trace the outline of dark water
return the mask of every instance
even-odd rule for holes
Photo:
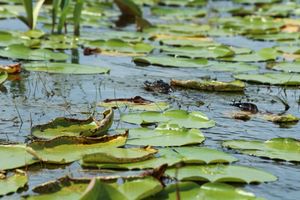
[[[239,154],[221,147],[221,141],[231,139],[254,139],[265,140],[277,137],[292,137],[300,140],[300,123],[287,128],[281,128],[277,125],[257,117],[246,122],[230,119],[229,114],[237,109],[228,105],[234,100],[253,101],[262,112],[269,111],[276,113],[281,112],[284,108],[280,102],[272,102],[276,95],[286,99],[291,107],[289,113],[300,117],[299,99],[300,93],[299,88],[287,88],[252,85],[248,85],[245,94],[238,94],[210,93],[195,91],[177,90],[169,95],[148,93],[142,88],[144,80],[156,80],[161,79],[168,82],[172,78],[193,79],[205,76],[216,77],[220,80],[227,80],[231,79],[230,73],[211,72],[199,69],[189,69],[165,68],[152,66],[140,67],[131,62],[131,58],[120,58],[104,56],[83,56],[81,49],[79,55],[80,63],[97,65],[111,68],[111,73],[107,75],[65,75],[29,72],[25,72],[18,75],[18,81],[7,81],[0,89],[0,139],[1,143],[19,142],[23,143],[28,141],[31,126],[48,122],[53,118],[62,116],[85,117],[95,110],[99,111],[101,117],[101,108],[96,107],[96,103],[107,98],[142,96],[147,99],[167,101],[172,104],[174,108],[202,111],[217,122],[217,126],[203,131],[207,139],[203,145],[231,153],[239,159],[238,164],[260,168],[272,173],[279,178],[277,182],[255,185],[244,185],[245,189],[254,193],[258,196],[273,200],[295,200],[300,199],[300,165],[286,162],[278,162]],[[95,173],[85,173],[77,162],[71,165],[63,166],[35,166],[28,172],[30,176],[29,188],[50,180],[66,175],[77,176],[84,176]],[[255,49],[272,46],[272,43],[255,42],[241,37],[234,38],[217,38],[217,41],[227,44],[240,44],[240,46]],[[10,21],[0,21],[0,29],[26,29],[19,22],[12,20]],[[128,124],[118,123],[118,112],[113,127],[118,128],[128,127]],[[20,196],[16,194],[4,198],[15,199]],[[200,107],[196,106],[198,101],[202,101],[206,104]],[[106,171],[96,175],[107,174],[114,174],[114,172]],[[0,59],[1,63],[8,61]]]

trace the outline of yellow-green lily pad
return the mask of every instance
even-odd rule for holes
[[[147,56],[143,57],[135,57],[134,56],[133,61],[138,64],[152,65],[156,65],[166,67],[180,67],[197,68],[201,68],[207,66],[208,62],[206,59],[197,59],[181,58],[177,58],[169,56]]]
[[[43,63],[29,63],[24,65],[24,68],[29,71],[44,72],[52,73],[71,74],[102,74],[109,73],[110,69],[108,68],[101,67],[81,64],[63,63],[45,62]]]
[[[83,155],[89,154],[107,151],[110,151],[110,148],[114,148],[124,146],[126,142],[127,137],[127,133],[121,134],[110,136],[105,136],[98,138],[87,138],[79,137],[65,136],[57,137],[51,140],[45,141],[35,141],[29,144],[28,143],[27,151],[31,154],[36,157],[41,161],[49,163],[60,164],[67,164],[81,159]]]
[[[138,53],[136,54],[143,53],[149,53],[154,49],[150,44],[139,42],[141,43],[134,43],[136,44],[125,42],[119,39],[109,39],[111,40],[103,41],[105,40],[100,40],[90,41],[86,42],[85,46],[92,47],[96,47],[101,49],[102,50],[110,51],[114,52],[131,53]]]
[[[275,159],[294,162],[300,162],[300,141],[297,140],[292,138],[275,138],[270,140],[264,141],[260,141],[232,140],[226,141],[221,144],[225,147],[238,150],[238,152],[255,156],[273,159]]]
[[[271,66],[267,66],[271,69],[279,71],[287,72],[291,72],[300,73],[300,61],[295,61],[297,62],[287,62],[277,63]]]
[[[63,61],[68,59],[69,57],[67,54],[63,53],[54,52],[46,49],[31,49],[23,45],[14,44],[9,46],[4,49],[1,49],[0,52],[0,56],[14,59],[30,60],[41,61],[46,60],[50,60]]]
[[[160,113],[162,112],[149,111],[138,113],[133,113],[125,114],[121,116],[121,120],[125,122],[136,124],[148,124],[160,122],[167,122],[170,124],[177,124],[181,127],[190,128],[209,128],[215,126],[215,122],[214,121],[209,119],[206,115],[201,112],[196,111],[190,112],[190,113],[184,110],[171,110]]]
[[[0,196],[1,196],[16,192],[19,189],[25,187],[28,181],[28,177],[26,173],[19,170],[20,171],[15,171],[17,172],[12,175],[4,178],[5,179],[0,178]]]
[[[243,92],[245,88],[245,83],[239,80],[228,82],[212,81],[214,80],[208,81],[186,80],[177,80],[173,79],[172,81],[171,79],[171,85],[176,87],[180,87],[188,89],[192,89],[208,91],[225,92]]]
[[[26,146],[24,145],[0,145],[0,160],[4,161],[2,162],[0,162],[0,170],[6,170],[24,167],[28,166],[37,162],[39,161],[33,156],[26,151]]]
[[[103,112],[103,119],[100,121],[95,120],[93,117],[83,120],[74,119],[66,118],[57,118],[49,123],[32,127],[31,131],[34,136],[38,138],[51,139],[62,136],[77,136],[92,137],[104,135],[108,131],[111,126],[113,122],[114,113],[112,109],[110,109]]]
[[[190,166],[186,166],[179,168],[167,169],[166,174],[171,177],[175,177],[179,180],[184,181],[195,181],[216,182],[225,182],[250,183],[255,183],[272,182],[278,180],[275,176],[265,171],[250,167],[230,165],[224,165],[218,164],[220,165],[208,165]]]
[[[264,200],[260,198],[256,198],[254,194],[246,191],[242,189],[234,187],[230,185],[223,183],[206,183],[200,186],[196,183],[192,182],[178,182],[180,183],[170,184],[160,192],[155,195],[151,199],[160,199],[177,200],[178,194],[179,193],[181,199],[198,200],[215,200],[219,199],[226,200]]]
[[[295,86],[300,85],[300,74],[284,73],[265,73],[261,74],[240,74],[234,75],[234,78],[245,81],[264,84],[278,85]]]
[[[162,124],[153,130],[154,129],[143,128],[129,129],[129,137],[126,144],[135,145],[139,145],[148,146],[146,145],[155,146],[180,146],[194,144],[198,144],[202,143],[205,139],[204,135],[202,134],[200,130],[196,129],[191,129],[181,128],[175,124]]]
[[[81,161],[81,165],[84,167],[91,168],[117,169],[152,169],[157,168],[165,164],[168,164],[168,166],[173,166],[179,163],[202,164],[226,163],[230,163],[238,160],[230,155],[220,151],[212,149],[200,147],[178,147],[176,148],[164,148],[160,149],[155,158],[150,159],[142,161],[129,163],[109,163],[93,162],[95,163]]]

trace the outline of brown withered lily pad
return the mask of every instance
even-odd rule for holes
[[[21,65],[20,63],[16,63],[14,64],[4,65],[0,65],[0,72],[4,72],[3,71],[8,73],[9,74],[13,74],[22,72],[21,71]]]
[[[187,80],[171,80],[171,86],[177,87],[181,87],[183,88],[201,90],[208,91],[227,92],[240,92],[244,91],[245,87],[245,86],[244,82],[240,81],[223,82],[210,80],[208,81]]]

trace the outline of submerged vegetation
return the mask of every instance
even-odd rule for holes
[[[9,197],[17,199],[164,199],[222,199],[226,200],[239,199],[298,199],[300,189],[298,184],[300,155],[299,127],[300,47],[300,7],[296,1],[258,0],[211,1],[205,0],[57,0],[0,0],[0,94],[1,98],[0,135],[0,197]],[[20,25],[21,20],[27,27]]]

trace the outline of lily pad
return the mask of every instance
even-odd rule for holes
[[[62,61],[67,60],[69,56],[67,54],[63,53],[54,52],[46,49],[31,49],[23,45],[19,45],[15,44],[16,45],[11,45],[4,49],[1,49],[0,52],[0,56],[14,59],[31,60],[41,61],[46,60],[51,60]]]
[[[159,151],[156,158],[153,158],[143,161],[128,163],[122,163],[124,164],[116,163],[99,163],[95,162],[93,163],[81,162],[81,165],[84,167],[116,169],[144,169],[157,168],[165,164],[168,164],[168,166],[173,166],[179,163],[203,164],[224,163],[230,163],[238,160],[230,155],[223,152],[212,149],[200,147],[178,147],[176,148],[167,148],[159,149]]]
[[[142,57],[134,57],[133,60],[136,64],[155,65],[166,67],[182,67],[201,68],[206,70],[215,71],[224,71],[235,72],[235,73],[239,72],[254,71],[259,69],[259,67],[254,65],[252,65],[245,63],[236,63],[220,62],[208,61],[207,59],[201,58],[196,59],[182,58],[167,56],[146,56]]]
[[[26,183],[27,185],[28,179],[27,174],[24,172],[17,171],[15,174],[8,177],[6,177],[3,179],[0,178],[0,196],[1,196],[15,192],[19,189],[25,187]]]
[[[137,96],[133,98],[125,98],[111,99],[107,99],[102,102],[99,103],[98,106],[105,107],[112,107],[110,108],[116,107],[120,108],[123,107],[127,107],[131,110],[135,110],[152,111],[163,111],[169,108],[170,106],[168,103],[164,102],[155,102],[147,100],[139,96]]]
[[[136,63],[144,64],[148,65],[153,64],[151,65],[156,65],[166,67],[184,67],[195,68],[207,66],[208,62],[206,59],[195,59],[181,58],[177,58],[169,56],[146,56],[144,57],[134,57],[133,60]]]
[[[162,186],[159,181],[151,177],[146,177],[146,178],[127,181],[125,183],[121,184],[113,183],[114,184],[109,184],[105,183],[98,179],[93,178],[85,193],[81,199],[86,199],[88,200],[92,198],[90,197],[97,197],[97,199],[123,199],[134,200],[143,199],[149,196],[151,196],[162,190]]]
[[[285,123],[297,123],[299,120],[299,118],[291,114],[276,115],[274,114],[267,114],[263,116],[265,117],[264,118],[269,121],[280,124]]]
[[[266,48],[259,50],[259,51],[248,54],[240,54],[236,55],[233,57],[229,57],[218,59],[220,60],[227,61],[244,62],[258,62],[275,60],[279,55],[279,54],[276,49],[270,48]]]
[[[96,47],[101,49],[102,50],[114,52],[133,53],[149,53],[154,49],[150,44],[144,43],[137,43],[133,44],[131,43],[125,42],[119,39],[111,39],[106,41],[102,40],[98,40],[86,42],[86,45],[84,46],[92,47]]]
[[[84,155],[82,158],[83,162],[88,163],[127,163],[143,161],[153,157],[153,155],[157,153],[157,150],[150,147],[146,147],[148,148],[116,148],[112,149],[112,148],[108,151],[89,154]]]
[[[142,199],[154,194],[162,190],[162,186],[159,181],[151,177],[147,177],[134,179],[130,180],[125,179],[123,183],[117,182],[114,179],[110,180],[102,180],[99,178],[93,178],[91,182],[89,179],[72,179],[68,177],[64,177],[54,181],[48,182],[33,189],[35,193],[39,193],[39,195],[30,196],[26,198],[30,200],[47,199],[64,199],[68,200],[85,199],[111,199],[111,197],[122,199],[131,199],[133,200]],[[94,198],[90,197],[91,194]],[[134,190],[131,188],[136,188]]]
[[[0,85],[5,82],[8,77],[8,76],[7,72],[0,72]]]
[[[300,73],[300,61],[295,61],[297,62],[288,62],[276,63],[276,64],[272,66],[268,66],[268,68],[275,70],[287,72],[293,72]]]
[[[264,141],[257,141],[235,140],[231,140],[223,142],[223,146],[228,148],[235,149],[242,153],[266,158],[283,160],[285,161],[300,162],[300,141],[297,140],[292,138],[275,138],[270,140]]]
[[[213,41],[209,38],[201,37],[203,38],[181,38],[171,37],[169,38],[158,38],[159,42],[164,45],[173,46],[177,46],[175,47],[182,46],[188,46],[201,48],[205,47],[220,46],[221,46],[221,44]]]
[[[282,32],[280,33],[269,34],[257,35],[250,35],[249,37],[252,39],[258,40],[275,41],[295,41],[299,39],[300,37],[300,33],[286,33]]]
[[[264,84],[278,85],[295,86],[300,85],[300,74],[284,73],[266,73],[262,74],[240,74],[234,75],[234,78],[245,81]]]
[[[183,8],[165,7],[160,7],[156,6],[151,8],[151,13],[154,15],[161,16],[165,16],[172,17],[174,20],[174,17],[179,19],[195,17],[202,17],[206,15],[206,12],[207,11],[196,8],[189,8],[181,9]]]
[[[55,199],[74,200],[78,199],[79,200],[82,195],[86,189],[88,185],[88,181],[84,180],[80,181],[74,181],[67,177],[63,177],[55,181],[52,181],[48,183],[44,183],[44,184],[33,189],[34,192],[38,193],[38,195],[34,195],[26,197],[25,198],[25,199],[30,200],[34,200]]]
[[[101,180],[94,178],[93,178],[85,191],[81,197],[80,200],[103,199],[122,199],[127,200],[127,198],[120,192],[117,189],[110,185],[102,182]]]
[[[150,124],[160,122],[167,122],[170,124],[177,124],[181,127],[190,128],[210,128],[216,125],[214,121],[209,119],[206,115],[202,113],[197,111],[189,112],[182,110],[172,110],[168,111],[162,112],[148,111],[140,113],[131,113],[122,115],[121,118],[122,121],[135,124]]]
[[[28,166],[34,163],[38,162],[38,160],[36,159],[30,154],[26,152],[26,148],[25,145],[0,145],[0,159],[6,162],[0,162],[0,170],[6,170],[18,168]]]
[[[146,145],[155,146],[181,146],[191,144],[198,144],[202,143],[205,139],[204,135],[197,129],[191,129],[181,128],[175,124],[162,124],[153,130],[145,128],[138,128],[129,130],[130,134],[126,144],[135,145],[139,145],[148,146]]]
[[[230,72],[237,73],[251,71],[255,71],[259,69],[259,67],[255,65],[252,65],[247,63],[239,62],[235,63],[223,62],[216,62],[210,61],[207,67],[204,68],[211,71]]]
[[[187,80],[171,80],[171,85],[177,87],[182,87],[188,89],[192,89],[208,91],[227,92],[243,92],[245,88],[245,83],[241,81],[222,82],[218,81],[207,81]]]
[[[241,200],[263,200],[260,198],[256,198],[254,194],[227,184],[221,183],[206,183],[201,186],[193,182],[178,182],[180,183],[168,185],[165,189],[155,195],[152,199],[163,199],[174,200],[178,199],[177,197],[178,191],[181,199],[198,200],[217,200],[215,199],[230,200],[236,199]]]
[[[202,48],[196,47],[187,47],[189,46],[181,47],[175,47],[161,46],[160,49],[164,52],[169,55],[173,55],[178,57],[197,58],[218,58],[232,56],[234,55],[234,51],[229,48],[230,47],[224,46],[214,46]]]
[[[34,126],[31,131],[34,136],[40,138],[47,139],[51,139],[62,136],[83,136],[87,137],[100,136],[106,133],[111,126],[113,122],[114,113],[112,109],[110,109],[103,112],[103,118],[101,121],[97,121],[92,117],[85,120],[72,119],[68,118],[57,118],[49,123],[41,125]]]
[[[24,40],[20,39],[20,38],[13,35],[12,33],[4,31],[0,31],[0,45],[1,47],[5,47],[13,44],[16,44],[24,42]]]
[[[176,169],[174,168],[166,170],[166,175],[176,178],[183,181],[195,181],[218,182],[226,182],[251,183],[255,183],[270,182],[278,180],[275,176],[267,172],[254,168],[247,167],[243,166],[225,165],[203,165],[201,166],[187,166]]]
[[[49,163],[60,164],[66,164],[81,159],[83,155],[95,153],[108,151],[112,148],[120,147],[125,145],[127,137],[127,133],[121,134],[110,136],[105,136],[98,138],[85,138],[66,136],[57,137],[51,140],[45,141],[35,141],[29,144],[27,150],[28,152],[36,157],[41,161]]]
[[[29,63],[24,65],[24,68],[29,71],[44,72],[53,73],[72,74],[104,74],[109,72],[110,70],[109,68],[105,68],[96,66],[86,65],[81,64],[61,63],[56,63],[52,62],[50,63],[47,62],[43,63]]]

